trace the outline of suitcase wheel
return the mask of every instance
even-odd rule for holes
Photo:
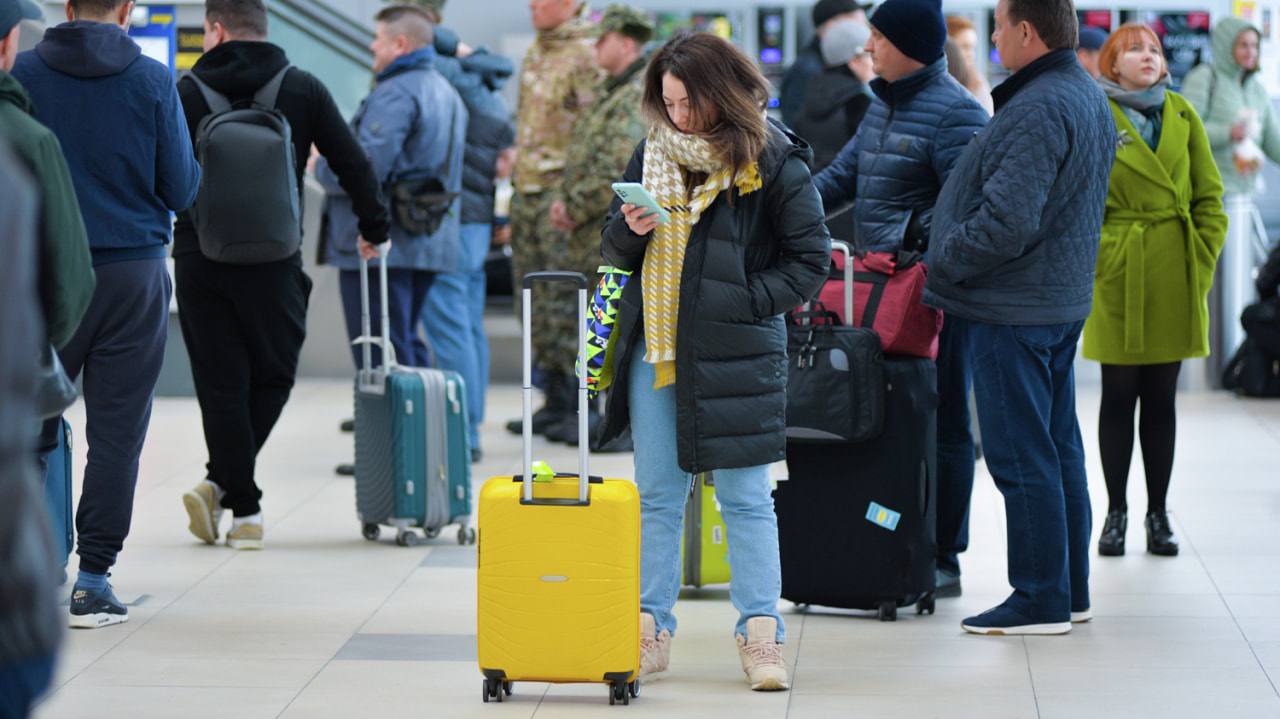
[[[463,546],[468,545],[475,544],[477,539],[476,529],[464,526],[458,530],[457,537],[458,544]]]
[[[897,617],[897,607],[896,602],[890,601],[881,601],[878,607],[878,619],[882,622],[889,622],[896,621]]]
[[[420,541],[418,534],[412,531],[406,530],[402,530],[398,532],[395,540],[398,545],[404,547],[412,547],[418,545]]]
[[[506,696],[511,696],[513,693],[513,686],[512,682],[508,681],[504,681],[502,684],[502,690]]]
[[[482,699],[486,704],[492,699],[500,703],[504,701],[504,696],[510,696],[512,693],[512,683],[509,681],[491,680],[487,678],[482,681]]]
[[[362,527],[362,535],[366,540],[375,541],[380,537],[380,527],[376,524],[364,524]]]
[[[424,534],[427,539],[433,539],[439,535],[441,530],[438,528],[430,529],[432,528],[428,528],[423,530]]]
[[[631,697],[638,698],[640,694],[640,682],[637,678],[628,684],[628,689]]]
[[[936,604],[934,595],[931,593],[926,595],[916,604],[917,615],[927,614],[932,615],[935,613]]]
[[[631,697],[630,689],[628,684],[623,684],[619,683],[610,685],[610,694],[609,701],[611,706],[620,702],[624,705],[629,705]]]

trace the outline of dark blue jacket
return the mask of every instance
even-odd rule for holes
[[[515,140],[515,126],[509,109],[500,92],[514,71],[511,60],[503,56],[491,54],[482,46],[462,60],[456,57],[458,36],[446,27],[435,27],[434,46],[438,54],[434,67],[457,91],[468,111],[468,121],[463,176],[462,223],[492,223],[494,214],[494,183],[497,157],[502,150],[513,145]]]
[[[932,222],[934,204],[962,150],[986,124],[989,116],[972,95],[948,74],[944,58],[894,83],[874,79],[870,85],[876,97],[854,136],[831,164],[814,178],[829,217],[853,204],[856,237],[839,239],[853,240],[858,248],[870,251],[895,251],[906,245],[908,249],[924,249]]]
[[[34,116],[57,135],[69,165],[96,265],[128,260],[164,257],[172,226],[171,212],[184,210],[193,203],[201,176],[171,70],[141,54],[140,48],[119,26],[77,20],[49,29],[34,50],[19,54],[13,73],[29,93],[35,107]]]
[[[924,302],[961,317],[994,324],[1017,325],[1059,324],[1084,320],[1090,312],[1096,258],[1117,139],[1114,121],[1102,90],[1079,65],[1073,52],[1065,49],[1052,52],[1024,68],[992,91],[996,110],[993,120],[964,152],[938,200],[930,243],[932,260]]]

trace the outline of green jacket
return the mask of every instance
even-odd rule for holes
[[[72,338],[92,299],[96,283],[86,232],[69,169],[56,136],[32,117],[32,104],[26,92],[12,75],[0,69],[0,133],[29,168],[39,190],[41,209],[39,245],[39,289],[49,341],[61,350]]]
[[[1203,125],[1188,100],[1171,91],[1166,95],[1161,135],[1155,153],[1138,136],[1137,131],[1114,100],[1110,103],[1121,141],[1112,170],[1096,270],[1093,307],[1084,329],[1083,356],[1106,364],[1127,365],[1168,363],[1208,355],[1208,319],[1207,296],[1226,234],[1227,218],[1222,205],[1222,184]]]
[[[1184,79],[1181,92],[1201,116],[1228,194],[1255,194],[1256,174],[1240,175],[1233,161],[1233,145],[1230,135],[1232,125],[1240,119],[1240,113],[1247,108],[1255,110],[1259,128],[1252,138],[1272,162],[1280,162],[1280,119],[1273,110],[1267,91],[1256,72],[1246,73],[1233,58],[1232,47],[1240,33],[1250,29],[1257,32],[1257,28],[1241,18],[1227,17],[1218,22],[1213,29],[1212,38],[1213,63],[1196,66]]]
[[[642,115],[643,75],[646,59],[642,58],[618,76],[606,79],[597,90],[595,102],[578,118],[573,127],[574,142],[568,148],[564,175],[560,189],[569,217],[578,227],[574,234],[584,233],[591,238],[590,243],[598,247],[600,230],[608,213],[613,198],[612,183],[619,181],[638,143],[645,137],[647,125]]]

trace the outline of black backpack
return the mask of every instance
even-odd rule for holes
[[[283,68],[256,92],[251,102],[231,104],[227,97],[213,90],[192,72],[191,76],[211,110],[197,127],[195,151],[203,172],[196,200],[190,211],[204,257],[218,262],[247,265],[284,260],[299,251],[303,225],[290,124],[275,106],[288,67]]]

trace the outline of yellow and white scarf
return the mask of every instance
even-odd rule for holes
[[[646,352],[645,361],[655,365],[655,390],[675,383],[676,337],[680,287],[686,248],[693,227],[719,194],[733,184],[742,196],[762,187],[757,165],[753,162],[735,175],[733,168],[728,168],[708,140],[700,136],[681,133],[664,125],[655,125],[648,133],[643,162],[643,186],[671,216],[670,221],[658,225],[648,246],[642,269],[642,286]],[[708,174],[708,179],[688,194],[682,169],[689,172]]]

